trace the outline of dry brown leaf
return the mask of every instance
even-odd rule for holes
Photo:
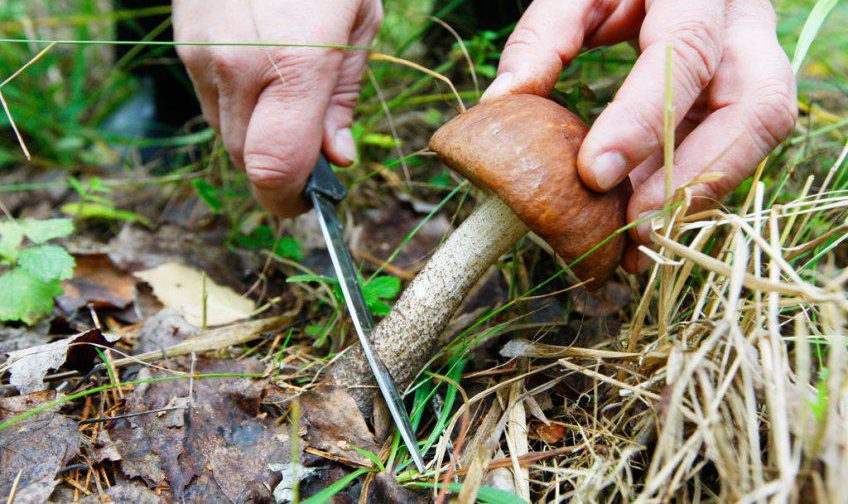
[[[56,301],[60,308],[67,312],[72,312],[91,303],[98,308],[124,308],[134,301],[137,280],[131,275],[115,267],[106,254],[75,254],[76,265],[73,278],[62,283],[64,292]]]
[[[356,402],[344,388],[328,384],[323,384],[301,396],[300,401],[303,419],[308,429],[307,438],[309,446],[366,466],[373,464],[370,460],[349,446],[350,443],[361,449],[376,453],[380,450]]]
[[[55,411],[44,411],[20,423],[0,431],[0,495],[7,496],[17,476],[21,474],[16,492],[15,502],[46,502],[58,482],[57,474],[79,451],[81,438],[77,430],[76,422]],[[20,414],[38,407],[57,398],[56,391],[45,391],[22,396],[0,399],[0,412],[3,418]]]
[[[269,468],[269,464],[287,464],[292,459],[286,426],[276,426],[272,419],[258,416],[260,403],[264,388],[262,383],[247,378],[197,379],[192,385],[193,395],[189,401],[189,384],[188,380],[141,385],[127,396],[125,413],[139,415],[118,420],[107,428],[121,459],[122,470],[128,477],[144,479],[151,486],[168,486],[173,490],[173,501],[202,502],[227,502],[266,501],[271,498],[271,489],[279,478]],[[221,360],[199,359],[195,365],[195,373],[254,373],[263,371],[264,366],[256,360]],[[191,365],[186,357],[172,360],[171,367],[186,371]],[[168,407],[176,409],[151,415],[145,412]],[[139,377],[149,374],[145,368]],[[152,376],[162,376],[157,370]]]
[[[199,326],[203,323],[203,277],[200,271],[180,263],[168,262],[151,269],[135,273],[135,276],[151,285],[155,296],[167,307],[177,310],[191,324]],[[225,325],[251,316],[255,308],[254,302],[229,288],[219,285],[207,277],[206,282],[206,322],[208,326]]]
[[[92,368],[97,357],[96,347],[101,346],[110,346],[121,337],[117,335],[104,335],[99,330],[95,329],[50,343],[8,353],[8,369],[11,375],[9,382],[23,394],[42,390],[46,387],[43,381],[47,373],[51,370],[55,370],[67,362],[69,368],[79,371],[86,371]]]
[[[542,423],[534,423],[533,430],[535,437],[549,444],[555,444],[561,441],[564,436],[564,426],[556,424],[546,425]]]

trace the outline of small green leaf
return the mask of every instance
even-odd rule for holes
[[[7,321],[22,321],[30,325],[37,321],[40,317],[49,314],[53,306],[53,298],[62,294],[62,288],[59,280],[44,282],[32,277],[20,268],[16,268],[0,276],[0,320]]]
[[[294,238],[289,236],[285,236],[280,238],[274,246],[273,250],[276,255],[297,261],[301,261],[303,258],[300,242]]]
[[[83,183],[75,177],[71,176],[68,179],[68,183],[75,192],[82,197],[86,195],[87,190]]]
[[[375,278],[366,283],[364,289],[367,293],[377,298],[384,299],[391,299],[397,296],[401,288],[401,283],[398,278],[390,276],[383,275]]]
[[[192,185],[199,198],[215,213],[220,212],[223,206],[223,202],[219,196],[221,190],[212,185],[207,180],[200,178],[192,180]]]
[[[98,177],[94,177],[89,180],[89,187],[93,192],[97,192],[105,194],[109,194],[113,192],[111,188],[103,183],[102,179]]]
[[[829,405],[829,397],[827,381],[828,373],[828,368],[823,368],[820,372],[819,380],[816,387],[817,392],[815,401],[810,401],[810,406],[816,420],[820,425],[825,421]]]
[[[385,316],[390,312],[392,307],[381,299],[393,299],[400,291],[401,284],[398,278],[383,275],[372,279],[363,285],[363,296],[369,309],[374,315],[381,316]]]
[[[75,264],[75,260],[66,250],[59,246],[47,244],[29,248],[22,250],[18,257],[18,266],[29,275],[41,281],[48,282],[54,280],[64,280],[72,277]]]
[[[53,239],[68,236],[74,231],[74,225],[71,219],[57,218],[56,219],[36,220],[25,220],[20,223],[27,238],[36,244],[40,244]]]
[[[448,171],[443,169],[436,175],[432,177],[428,180],[428,183],[437,187],[450,187],[453,185],[453,181],[450,176]]]
[[[258,249],[265,248],[270,250],[275,254],[279,256],[299,261],[303,259],[301,243],[294,238],[289,236],[284,236],[275,241],[274,237],[274,233],[269,226],[262,225],[253,229],[249,235],[240,234],[236,239],[237,244],[242,247],[250,249]]]
[[[293,275],[286,278],[286,282],[289,283],[314,282],[326,282],[332,284],[337,284],[337,279],[319,275]]]
[[[304,330],[305,334],[312,337],[316,337],[320,335],[325,331],[325,326],[318,324],[307,324]]]
[[[385,472],[386,468],[378,456],[369,450],[363,449],[353,444],[349,443],[348,442],[348,446],[371,461],[376,469],[381,472]]]
[[[363,145],[375,146],[387,149],[400,146],[402,142],[391,135],[379,133],[369,133],[362,136],[361,141]]]
[[[273,241],[273,232],[268,226],[262,225],[255,228],[248,235],[240,234],[236,240],[239,246],[250,249],[258,249],[271,246]]]
[[[130,211],[117,209],[109,205],[96,202],[87,201],[83,202],[68,203],[59,207],[64,214],[83,219],[100,219],[131,222],[138,222],[148,227],[152,227],[153,223],[145,217]]]
[[[23,240],[24,234],[24,229],[17,221],[7,221],[5,222],[0,222],[0,257],[10,263],[16,261],[19,248]]]
[[[365,296],[367,305],[372,314],[378,316],[387,316],[393,307],[382,300],[370,298],[367,296]]]

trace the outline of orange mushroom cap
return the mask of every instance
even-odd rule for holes
[[[576,162],[579,149],[588,128],[579,118],[555,102],[535,95],[512,95],[482,103],[461,114],[440,128],[431,139],[429,145],[446,164],[480,188],[492,192],[509,206],[526,225],[545,240],[566,263],[570,263],[600,243],[626,224],[626,208],[631,190],[628,180],[608,193],[591,192],[579,179]],[[574,273],[591,287],[598,287],[609,278],[620,263],[626,239],[623,233],[617,235],[573,267]]]

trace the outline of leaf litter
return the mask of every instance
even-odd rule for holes
[[[198,326],[204,323],[210,326],[217,326],[229,324],[250,317],[255,309],[254,302],[229,288],[222,286],[207,278],[198,270],[177,262],[167,262],[154,268],[136,272],[135,276],[151,285],[154,295],[167,307],[175,309],[191,323]]]
[[[81,437],[78,431],[76,422],[54,409],[44,411],[22,423],[0,431],[0,494],[9,495],[14,484],[18,479],[15,502],[46,502],[59,482],[59,475],[62,468],[80,452]],[[42,391],[13,397],[0,398],[0,413],[3,419],[37,408],[57,398],[57,391]]]
[[[262,383],[246,378],[224,380],[177,381],[139,385],[126,399],[124,415],[133,415],[110,422],[107,430],[121,459],[121,469],[127,477],[143,479],[151,487],[170,487],[175,498],[198,502],[269,500],[278,478],[268,466],[290,463],[292,455],[288,431],[258,411],[264,392]],[[194,367],[195,373],[259,373],[265,368],[256,360],[214,360],[199,358]],[[172,370],[189,371],[190,363],[186,357],[172,361]],[[139,378],[154,378],[162,376],[163,371],[148,372],[144,367]]]
[[[120,336],[104,334],[96,328],[80,334],[49,343],[28,348],[8,352],[8,361],[4,367],[10,372],[10,383],[14,386],[23,394],[44,390],[46,386],[44,379],[49,371],[59,369],[63,364],[67,364],[69,369],[80,371],[87,371],[91,369],[97,356],[97,348],[111,346]]]

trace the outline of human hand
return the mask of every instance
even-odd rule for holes
[[[673,180],[674,189],[695,182],[691,187],[694,209],[708,207],[737,187],[775,146],[790,134],[797,116],[796,84],[788,59],[776,40],[776,14],[768,0],[581,0],[570,2],[555,0],[536,0],[531,4],[505,46],[496,79],[482,99],[510,93],[550,94],[564,65],[574,60],[583,46],[609,45],[638,37],[641,54],[614,99],[595,122],[582,145],[577,164],[583,182],[596,191],[607,191],[629,175],[634,191],[628,206],[628,221],[642,220],[648,213],[664,207],[663,128],[665,89],[666,45],[673,45],[672,92],[677,124]],[[637,252],[636,244],[649,244],[649,227],[643,224],[630,232],[635,244],[626,251],[622,266],[633,273],[648,266],[647,258]],[[704,173],[718,173],[721,178],[698,178]]]
[[[178,54],[186,65],[199,97],[204,116],[220,133],[233,162],[247,173],[257,198],[264,207],[275,214],[286,217],[303,212],[307,207],[300,194],[321,149],[333,164],[347,166],[355,160],[356,150],[350,129],[354,108],[360,89],[360,80],[367,61],[367,51],[306,47],[178,46]],[[380,0],[313,0],[309,2],[270,0],[217,0],[213,9],[207,0],[173,0],[174,38],[179,42],[249,42],[368,46],[376,33],[382,17]]]

